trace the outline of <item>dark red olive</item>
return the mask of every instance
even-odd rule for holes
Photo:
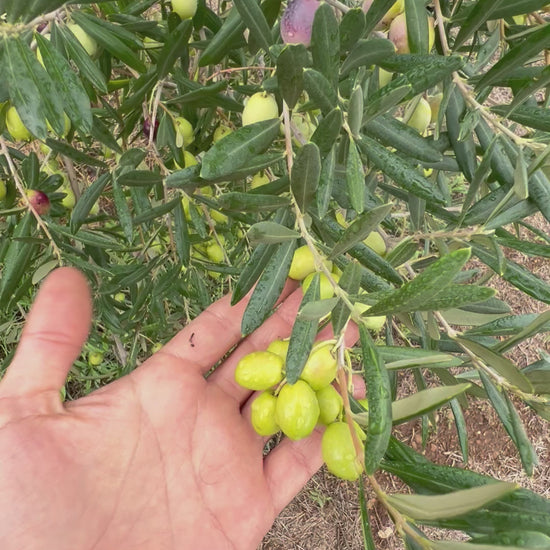
[[[147,118],[145,119],[144,119],[142,128],[144,135],[148,138],[149,138],[151,127],[151,119]],[[157,134],[159,125],[159,123],[158,119],[155,119],[155,126],[153,132],[153,139],[156,139]]]
[[[44,215],[48,213],[50,209],[50,201],[47,195],[43,192],[39,190],[29,189],[25,192],[30,203],[39,215]]]
[[[281,21],[281,36],[285,44],[304,44],[306,47],[310,45],[312,28],[315,13],[320,4],[318,0],[291,0],[288,4],[283,14]]]

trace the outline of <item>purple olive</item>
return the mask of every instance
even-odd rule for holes
[[[147,118],[145,119],[144,119],[142,128],[144,135],[148,138],[149,138],[151,127],[151,119]],[[155,126],[153,132],[153,139],[156,139],[157,134],[159,125],[159,123],[158,119],[155,119]]]
[[[307,48],[310,44],[312,28],[315,13],[320,4],[318,0],[290,0],[283,14],[281,21],[281,36],[285,44],[304,44]]]
[[[35,210],[39,215],[44,215],[48,213],[50,209],[50,201],[47,195],[43,192],[39,190],[29,189],[25,192],[30,203]]]

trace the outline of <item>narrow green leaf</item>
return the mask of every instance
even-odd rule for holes
[[[337,97],[336,92],[333,88],[330,83],[324,75],[314,69],[308,68],[305,69],[303,74],[304,82],[304,87],[310,98],[321,110],[323,114],[327,114],[337,106]]]
[[[364,119],[364,123],[386,113],[393,109],[407,97],[411,94],[412,89],[412,85],[403,74],[393,80],[385,86],[369,96],[365,106]]]
[[[546,132],[550,132],[550,114],[547,108],[541,107],[534,105],[521,105],[516,107],[510,112],[510,105],[499,105],[491,108],[491,111],[497,114],[507,118],[524,126],[540,130]]]
[[[378,140],[387,146],[393,147],[398,151],[417,160],[432,163],[443,161],[443,154],[429,144],[431,143],[423,137],[413,128],[389,115],[382,115],[382,116],[372,119],[365,125],[365,130],[366,134]]]
[[[532,393],[533,389],[529,381],[526,377],[510,360],[486,347],[479,343],[469,339],[456,337],[455,341],[464,346],[483,361],[487,365],[513,385],[522,391],[528,393]]]
[[[204,155],[200,176],[207,180],[225,176],[245,166],[249,160],[264,152],[278,135],[280,123],[278,118],[241,127],[213,145]]]
[[[360,7],[350,9],[342,16],[339,29],[340,41],[340,52],[342,53],[351,49],[361,37],[365,29],[365,14]]]
[[[378,302],[365,313],[368,316],[410,311],[416,311],[429,298],[433,298],[447,286],[451,283],[453,279],[470,257],[470,249],[465,248],[450,252],[429,266],[413,279]]]
[[[512,189],[516,197],[522,200],[529,198],[528,182],[527,165],[523,155],[520,150],[517,158],[515,171],[514,178],[514,184]]]
[[[21,56],[19,45],[20,39],[9,38],[3,40],[2,44],[4,48],[2,59],[5,70],[5,76],[9,90],[11,103],[16,109],[25,127],[35,136],[41,139],[45,138],[47,134],[46,120],[46,108],[41,98],[40,92],[37,88],[32,76],[28,71]]]
[[[163,47],[159,55],[159,62],[157,66],[157,72],[159,80],[165,77],[172,69],[177,59],[181,57],[186,48],[193,29],[192,20],[182,20],[177,26],[169,32]]]
[[[340,133],[343,121],[342,111],[337,106],[323,118],[312,135],[310,141],[317,144],[319,148],[322,159],[331,151],[334,144]]]
[[[509,548],[512,544],[519,548],[542,549],[550,548],[550,537],[542,533],[534,531],[510,530],[493,535],[481,536],[476,536],[468,542],[468,546],[464,550],[472,549],[477,550],[475,545],[492,545],[487,550],[496,550],[494,545]]]
[[[389,288],[378,278],[372,276],[372,271],[392,283],[400,286],[403,282],[400,275],[385,259],[380,256],[369,247],[363,243],[358,243],[349,250],[349,255],[358,260],[369,271],[363,271],[363,280],[364,288],[369,291]],[[324,237],[331,240],[326,240],[327,244],[338,240],[345,230],[334,220],[327,215],[320,224],[320,232]],[[342,260],[341,256],[338,260]]]
[[[350,249],[354,245],[364,240],[380,223],[390,212],[393,205],[389,203],[374,208],[358,216],[348,228],[344,232],[329,255],[329,259],[336,257]]]
[[[117,177],[116,173],[114,173],[111,180],[113,193],[113,198],[119,221],[128,242],[131,244],[133,239],[133,225],[131,212],[124,193]]]
[[[181,197],[177,197],[165,203],[162,203],[134,217],[133,222],[134,225],[138,225],[146,223],[150,221],[161,217],[170,212],[179,204],[181,204]]]
[[[520,342],[532,336],[541,332],[550,331],[550,309],[538,315],[534,314],[531,315],[517,316],[511,319],[520,319],[521,321],[517,323],[512,322],[511,325],[519,328],[512,333],[512,337],[495,345],[493,350],[497,352],[504,352],[518,344]],[[507,324],[502,323],[506,326]]]
[[[461,24],[453,45],[453,50],[457,50],[461,46],[488,20],[489,20],[493,12],[504,4],[504,0],[479,0],[468,15],[466,21]]]
[[[274,254],[277,249],[277,245],[273,245],[260,244],[253,251],[248,261],[244,267],[232,293],[231,305],[234,305],[240,301],[253,286]]]
[[[263,221],[255,224],[249,229],[247,235],[252,245],[259,243],[263,243],[267,244],[278,243],[299,238],[301,234],[278,223],[270,221]]]
[[[300,320],[318,320],[328,315],[334,309],[339,299],[334,297],[332,298],[324,299],[307,303],[300,311],[296,318]]]
[[[181,201],[177,204],[176,204],[173,210],[174,226],[174,237],[177,253],[182,265],[186,267],[189,267],[191,247],[187,222]]]
[[[39,92],[44,108],[44,112],[52,130],[59,136],[63,135],[65,130],[64,113],[63,105],[61,99],[56,92],[55,85],[50,76],[39,62],[35,54],[30,49],[27,44],[17,37],[14,44],[17,48],[19,56],[17,63],[19,63],[20,78],[24,79],[30,77],[33,81],[36,88]],[[21,82],[18,83],[10,82],[10,89],[15,86],[22,86]],[[6,53],[9,55],[14,55],[14,48],[10,48]]]
[[[454,308],[485,301],[494,296],[496,292],[493,288],[481,287],[474,285],[450,285],[445,288],[432,299],[428,298],[418,311],[439,311]]]
[[[365,179],[363,163],[354,139],[350,138],[347,158],[346,163],[346,183],[348,195],[352,208],[359,214],[363,212],[364,207],[365,187]]]
[[[445,112],[448,134],[460,168],[469,182],[474,179],[477,167],[477,160],[474,140],[472,134],[463,140],[459,140],[460,130],[460,122],[466,111],[466,105],[458,89],[454,89],[449,98],[449,102]]]
[[[340,42],[338,22],[335,16],[333,8],[328,4],[322,3],[315,12],[312,29],[310,50],[311,50],[313,61],[313,67],[326,77],[334,86],[338,80],[339,60],[339,50]]]
[[[454,366],[458,366],[462,364],[461,360],[451,355],[434,350],[428,350],[420,348],[408,348],[396,346],[386,346],[378,345],[378,352],[384,360],[388,370],[394,370],[406,368],[429,366],[431,368],[448,368]]]
[[[226,175],[213,178],[208,181],[221,182],[242,180],[248,176],[263,170],[275,164],[284,158],[283,154],[279,152],[269,153],[259,154],[248,161],[247,164],[231,173]],[[255,192],[257,190],[251,190]]]
[[[361,280],[361,266],[357,263],[352,261],[347,264],[338,282],[340,287],[351,295],[357,294],[359,292]],[[347,322],[350,316],[350,311],[347,305],[340,299],[334,308],[331,317],[331,321],[334,335],[340,334]]]
[[[419,173],[417,169],[395,154],[389,151],[373,139],[363,135],[357,142],[360,148],[370,162],[394,181],[400,186],[414,195],[432,203],[434,202],[444,204],[445,199],[438,188],[430,181]]]
[[[106,165],[101,159],[91,155],[86,154],[63,141],[53,139],[48,137],[45,140],[46,145],[56,152],[68,157],[76,162],[90,166],[94,166],[105,169]]]
[[[423,415],[440,407],[452,399],[466,391],[471,385],[470,383],[463,383],[450,386],[442,386],[425,389],[407,397],[397,400],[392,403],[392,418],[395,425],[419,416]]]
[[[296,240],[292,240],[279,245],[277,250],[270,259],[254,290],[244,313],[241,325],[241,331],[244,336],[249,334],[258,328],[264,321],[271,311],[282,291],[287,277],[296,244]]]
[[[85,77],[94,87],[102,93],[107,94],[108,91],[105,77],[96,64],[92,60],[86,51],[71,31],[65,26],[52,25],[52,37],[57,34],[60,38],[71,60],[73,61],[80,72],[81,76]]]
[[[474,242],[469,242],[472,248],[472,252],[484,263],[497,273],[504,279],[527,294],[539,300],[550,304],[550,285],[534,275],[527,269],[511,260],[506,259],[501,270],[501,267],[498,255],[494,250],[490,250]]]
[[[357,481],[359,481],[359,485],[360,493],[359,492],[360,502],[361,517],[362,531],[363,537],[365,544],[364,546],[365,550],[376,550],[369,519],[369,514],[367,506],[367,501],[365,495],[364,485],[362,477]]]
[[[84,133],[88,133],[92,131],[93,120],[91,111],[90,100],[81,82],[78,78],[66,59],[53,47],[50,41],[45,39],[42,35],[36,33],[35,37],[46,69],[51,78],[57,93],[62,102],[64,110],[77,129]]]
[[[148,187],[162,183],[163,179],[159,173],[145,170],[131,170],[121,174],[118,178],[119,185],[122,185],[140,187]]]
[[[425,6],[424,0],[405,0],[405,11],[408,43],[411,54],[429,54],[429,45],[428,41],[429,35],[428,15]]]
[[[533,173],[529,179],[529,194],[530,198],[535,204],[547,221],[550,221],[550,180],[542,170],[538,170]]]
[[[72,212],[70,222],[70,227],[72,232],[76,233],[88,216],[92,208],[99,198],[104,188],[111,180],[111,174],[107,173],[98,178],[84,191]]]
[[[531,33],[528,37],[515,46],[494,65],[480,80],[477,84],[475,88],[480,89],[493,83],[497,80],[502,78],[512,70],[522,65],[534,57],[543,50],[550,47],[550,25],[546,24],[540,26],[540,28]]]
[[[392,425],[392,411],[391,388],[388,374],[383,361],[379,355],[366,326],[361,322],[359,329],[362,353],[363,369],[363,375],[367,388],[367,397],[369,405],[368,424],[368,436],[365,445],[365,452],[364,457],[366,474],[372,475],[378,468],[388,446]]]
[[[363,93],[361,86],[357,85],[353,90],[350,98],[348,112],[348,124],[353,138],[358,136],[362,126],[363,112],[364,108]]]
[[[321,218],[326,215],[332,196],[336,163],[336,145],[330,151],[330,152],[322,162],[321,170],[318,188],[316,195],[318,213]]]
[[[230,192],[222,195],[218,201],[219,206],[223,209],[239,212],[260,212],[268,210],[273,210],[290,205],[290,199],[286,197],[282,197],[274,195],[266,195],[254,193]]]
[[[319,149],[315,143],[310,142],[303,145],[299,150],[294,162],[291,175],[290,185],[293,196],[299,209],[303,212],[305,212],[315,195],[319,182],[321,171],[321,162]]]
[[[200,57],[199,64],[202,67],[210,65],[215,65],[233,49],[234,49],[246,26],[235,6],[231,9],[222,26],[214,35]]]
[[[289,45],[284,48],[277,59],[277,80],[280,92],[284,99],[290,109],[294,108],[303,90],[304,85],[303,80],[303,67],[302,62],[306,51],[304,45]]]
[[[34,216],[29,212],[20,219],[15,228],[7,249],[6,255],[3,259],[3,266],[2,275],[0,279],[0,310],[6,307],[19,287],[31,263],[38,248],[38,243],[24,239],[31,237],[35,224]]]
[[[515,408],[505,392],[498,389],[495,385],[483,371],[479,372],[481,380],[493,407],[499,418],[503,426],[518,450],[523,467],[528,475],[532,475],[534,467],[538,462],[536,453],[533,448],[526,433],[520,418]]]
[[[136,53],[132,51],[124,41],[119,38],[120,26],[103,21],[100,23],[96,17],[79,11],[74,11],[72,16],[76,23],[86,30],[86,32],[113,56],[135,70],[139,73],[144,73],[148,70],[145,65]]]
[[[264,50],[268,52],[273,40],[270,28],[263,12],[256,0],[234,0],[234,4],[238,11],[243,21],[249,29],[251,35]]]
[[[360,67],[369,67],[374,64],[377,64],[389,56],[393,55],[395,51],[395,47],[391,41],[383,38],[375,38],[367,40],[363,39],[358,40],[342,64],[340,71],[340,78],[345,77],[352,71]]]
[[[406,262],[412,259],[418,249],[418,245],[411,237],[407,237],[399,243],[386,254],[385,259],[394,267],[398,267],[402,265]]]
[[[300,311],[309,303],[319,300],[320,284],[320,275],[316,273],[302,300],[297,318],[294,323],[291,334],[286,359],[286,377],[289,384],[294,384],[299,378],[305,365],[314,342],[318,327],[318,322],[317,318],[309,320],[300,318]]]

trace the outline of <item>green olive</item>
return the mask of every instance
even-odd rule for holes
[[[277,399],[271,392],[264,391],[252,402],[251,409],[251,421],[255,431],[262,436],[269,436],[279,432],[279,427],[276,422],[275,415]]]
[[[77,24],[72,23],[67,25],[69,29],[74,35],[86,51],[90,57],[94,57],[98,50],[98,46],[96,41],[89,35]]]
[[[343,398],[333,385],[329,385],[317,391],[316,394],[320,409],[319,422],[325,425],[329,425],[337,419],[341,413],[343,408]]]
[[[298,280],[304,280],[308,275],[316,270],[315,262],[313,254],[307,245],[303,245],[294,251],[293,257],[288,276],[293,279]],[[332,262],[328,260],[323,260],[323,262],[329,271],[332,269]]]
[[[381,235],[377,231],[373,231],[364,239],[363,243],[371,248],[375,252],[380,256],[384,256],[387,250],[385,242]]]
[[[218,243],[214,242],[207,246],[206,253],[209,259],[214,263],[220,264],[224,262],[224,253],[222,247]]]
[[[286,362],[286,358],[288,350],[289,344],[289,340],[282,340],[278,339],[271,342],[267,348],[267,350],[278,355]]]
[[[280,428],[286,436],[293,440],[296,440],[304,438],[311,434],[317,423],[319,416],[320,410],[316,395],[314,391],[309,384],[302,380],[298,380],[295,384],[285,384],[279,393],[276,406],[276,420]]]
[[[193,127],[189,121],[183,117],[177,117],[174,122],[175,122],[176,138],[176,144],[178,147],[187,146],[191,144],[194,140],[194,131]]]
[[[245,104],[242,114],[242,122],[243,126],[249,125],[261,121],[273,119],[279,117],[278,106],[274,96],[264,91],[265,92],[258,92],[252,95]]]
[[[198,4],[197,0],[173,0],[171,1],[173,11],[179,15],[182,20],[188,19],[193,17],[197,10]]]
[[[319,390],[328,385],[335,379],[338,367],[336,359],[331,351],[332,345],[328,344],[313,349],[308,359],[300,376],[301,379],[305,381],[315,390]]]
[[[235,373],[235,379],[239,385],[251,390],[266,390],[281,382],[283,378],[283,360],[280,356],[268,351],[256,351],[242,357],[237,365]]]
[[[324,273],[320,273],[320,279],[319,283],[320,287],[320,299],[324,300],[332,298],[334,295],[334,289],[331,283],[328,278]],[[311,273],[302,281],[302,289],[304,294],[306,293],[316,273]],[[338,274],[333,274],[333,279],[338,283],[340,277]]]
[[[103,362],[104,358],[104,354],[101,352],[97,351],[93,351],[89,353],[88,358],[88,364],[91,366],[96,366],[100,365]]]
[[[231,133],[232,133],[232,129],[224,124],[220,124],[216,129],[213,134],[212,142],[215,143],[225,137]]]
[[[358,456],[352,438],[349,427],[346,422],[334,422],[327,427],[323,435],[322,442],[322,455],[329,471],[338,477],[347,480],[353,481],[358,479],[363,470],[362,456]]]
[[[24,125],[15,107],[11,105],[6,113],[6,127],[8,131],[14,140],[19,141],[28,140],[32,138],[32,134],[30,132]]]

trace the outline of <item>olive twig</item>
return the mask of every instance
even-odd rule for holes
[[[460,333],[451,327],[441,314],[440,312],[433,312],[436,318],[446,331],[449,338],[456,342],[470,359],[473,365],[484,372],[489,376],[501,387],[514,394],[524,401],[538,402],[543,404],[547,402],[546,398],[525,392],[513,385],[505,378],[500,375],[489,366],[464,345],[456,340]]]
[[[497,116],[489,111],[474,98],[468,87],[456,71],[453,74],[453,81],[459,90],[464,99],[474,110],[479,112],[480,114],[487,122],[507,136],[518,145],[522,145],[530,142],[530,140],[517,135],[501,123]],[[444,26],[444,18],[441,11],[440,0],[434,0],[434,8],[437,24],[442,50],[444,55],[448,56],[451,52],[447,39]]]

